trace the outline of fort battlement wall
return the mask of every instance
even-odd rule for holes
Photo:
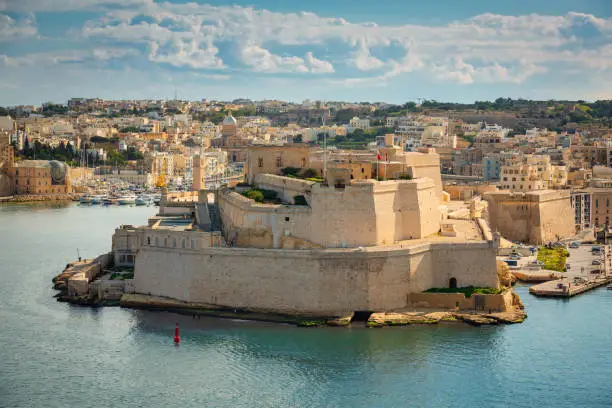
[[[377,247],[360,249],[265,250],[252,248],[162,248],[143,245],[137,257],[134,287],[137,293],[168,297],[189,302],[198,302],[223,307],[294,314],[337,315],[358,310],[393,311],[411,307],[409,293],[421,292],[432,287],[447,287],[451,278],[455,278],[458,286],[471,285],[489,287],[497,287],[495,247],[492,241],[471,243],[427,243],[404,248]]]
[[[306,197],[310,194],[311,188],[315,182],[300,179],[296,179],[269,174],[259,174],[255,176],[255,185],[260,188],[276,191],[284,202],[294,203],[294,197],[297,195],[302,195]]]
[[[485,194],[484,197],[488,202],[489,223],[493,231],[499,231],[504,238],[511,240],[539,244],[575,235],[574,214],[570,201],[570,195],[569,191],[549,190],[540,191],[525,193],[498,192]]]
[[[342,248],[388,244],[404,240],[421,238],[438,232],[441,216],[433,182],[427,178],[422,179],[378,182],[369,180],[352,183],[341,188],[316,183],[312,185],[308,206],[260,204],[229,190],[219,194],[219,204],[226,240],[240,247],[275,248],[306,248],[311,247]]]

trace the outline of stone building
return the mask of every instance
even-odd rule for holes
[[[68,167],[65,163],[57,161],[37,160],[23,160],[15,163],[14,167],[9,169],[9,176],[14,182],[16,194],[66,194],[71,192],[70,174]]]
[[[241,247],[301,249],[315,247],[340,248],[392,244],[399,241],[423,238],[438,232],[443,217],[439,207],[439,201],[433,181],[428,178],[378,182],[374,180],[357,181],[348,179],[333,180],[334,175],[330,175],[330,186],[319,183],[264,174],[257,176],[255,184],[276,192],[288,202],[298,195],[305,197],[308,206],[273,204],[259,204],[232,191],[227,191],[219,195],[219,204],[227,241]]]
[[[543,190],[524,193],[501,192],[487,193],[483,196],[488,202],[489,222],[492,230],[501,233],[507,240],[540,244],[573,236],[575,232],[575,212],[571,205],[570,191],[554,190]]]
[[[439,156],[434,149],[422,149],[418,152],[404,152],[399,147],[391,145],[379,148],[377,152],[332,151],[312,148],[300,143],[280,146],[263,145],[248,147],[246,161],[248,182],[252,184],[258,174],[271,174],[282,175],[282,168],[291,167],[302,169],[313,169],[323,178],[325,170],[325,156],[327,156],[327,169],[342,168],[349,170],[349,179],[353,180],[368,179],[393,179],[405,176],[412,178],[428,177],[434,182],[436,196],[440,198],[442,194],[442,186]]]

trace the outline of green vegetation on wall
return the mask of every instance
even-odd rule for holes
[[[425,291],[427,293],[462,293],[467,297],[465,298],[469,298],[474,294],[500,294],[502,290],[501,289],[485,287],[479,287],[467,286],[469,287],[449,288],[432,288]]]

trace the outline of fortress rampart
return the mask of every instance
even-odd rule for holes
[[[493,241],[465,243],[428,243],[404,247],[376,247],[361,249],[333,249],[287,250],[244,248],[167,248],[146,245],[146,240],[136,259],[135,292],[172,298],[184,301],[204,303],[219,307],[226,307],[268,312],[333,316],[357,310],[398,310],[413,306],[409,294],[426,290],[433,287],[447,287],[451,278],[455,278],[458,286],[470,285],[488,287],[497,287],[495,255],[496,249]]]
[[[488,193],[483,196],[488,202],[489,219],[491,230],[500,232],[506,239],[537,244],[564,238],[575,234],[574,213],[570,201],[570,195],[569,191],[549,190],[545,190],[527,193],[518,193],[504,192]]]
[[[309,195],[305,184],[280,185],[281,177],[274,176],[262,180],[265,186],[282,194],[291,195],[297,192],[306,193],[310,206],[259,204],[236,193],[228,190],[219,194],[219,206],[227,241],[239,247],[276,248],[294,249],[315,247],[344,248],[393,244],[398,241],[422,238],[438,232],[442,217],[433,181],[427,178],[409,180],[376,182],[372,180],[354,182],[341,188],[316,183],[309,186]]]

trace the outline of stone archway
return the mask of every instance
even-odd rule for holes
[[[449,279],[449,288],[457,288],[457,279],[453,277]]]

